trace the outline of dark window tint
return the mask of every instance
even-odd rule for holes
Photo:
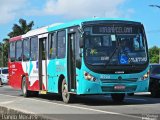
[[[65,31],[61,31],[59,32],[58,33],[58,40],[57,38],[58,42],[58,53],[57,57],[60,58],[64,58],[65,57],[66,49],[66,32]]]
[[[16,59],[17,61],[21,61],[22,59],[22,41],[17,41],[16,44]]]
[[[3,69],[2,72],[2,74],[8,74],[8,69]]]
[[[75,50],[76,64],[76,68],[77,66],[80,70],[81,66],[81,59],[80,55],[81,53],[79,45],[80,36],[81,37],[79,33],[76,33],[75,38]]]
[[[10,56],[11,62],[15,61],[15,42],[11,42],[10,45]]]
[[[46,38],[41,38],[43,39],[42,46],[42,60],[46,60]]]
[[[30,40],[29,39],[25,39],[23,42],[23,60],[25,61],[29,60],[30,56]]]
[[[38,52],[38,38],[37,37],[33,37],[32,39],[31,37],[31,60],[33,61],[37,60]]]
[[[49,35],[49,58],[52,59],[56,58],[56,38],[55,33],[53,33]]]
[[[160,74],[160,65],[152,65],[151,68],[151,74]]]

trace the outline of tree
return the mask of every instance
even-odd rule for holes
[[[0,57],[1,55],[0,60],[0,67],[2,67],[7,66],[8,60],[8,55],[9,43],[9,39],[5,38],[5,40],[4,38],[2,43],[0,43]]]
[[[11,38],[17,36],[22,35],[26,33],[31,30],[34,25],[34,22],[32,21],[27,24],[26,20],[22,19],[19,19],[19,26],[18,24],[14,24],[12,28],[12,31],[8,34],[9,38]],[[8,60],[9,43],[9,39],[7,38],[6,38],[4,40],[3,38],[3,43],[0,43],[0,57],[1,55],[0,60],[0,66],[7,66]]]
[[[151,48],[149,48],[149,53],[150,63],[159,63],[159,52],[160,48],[156,47],[158,46],[154,46]]]
[[[3,43],[0,43],[0,56],[2,56],[3,52],[2,53],[3,49],[2,46],[3,48]],[[0,67],[2,67],[2,63],[3,59],[4,58],[0,57]]]
[[[159,62],[160,57],[159,59],[160,55],[159,57],[160,52],[159,54],[160,49],[160,48],[159,48],[156,46],[155,46],[149,49],[149,51],[150,63],[159,63]],[[155,7],[159,9],[160,7],[160,5],[148,5],[151,7]]]
[[[9,39],[5,38],[6,39],[3,39],[4,44],[3,45],[3,66],[7,66],[8,64],[7,65],[8,61],[8,57],[9,45]]]
[[[8,35],[10,38],[24,34],[31,30],[34,25],[34,22],[32,21],[27,24],[26,20],[22,19],[19,19],[19,24],[21,25],[15,24],[14,24],[12,28],[12,33],[11,31]]]

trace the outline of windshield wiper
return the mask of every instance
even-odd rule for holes
[[[106,63],[105,66],[109,64],[115,54],[118,48],[119,50],[120,46],[117,46],[109,57],[109,59]]]
[[[120,50],[121,51],[122,47],[121,49],[121,46],[117,46],[109,57],[109,59],[106,63],[105,66],[109,64],[115,54],[117,50]],[[126,50],[122,50],[124,51],[118,53],[120,53],[120,55],[125,54],[128,58],[132,58],[131,57]],[[130,59],[129,62],[132,66],[134,63],[132,59]]]

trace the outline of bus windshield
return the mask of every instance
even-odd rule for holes
[[[85,47],[84,51],[86,63],[92,65],[130,65],[143,64],[147,62],[147,53],[146,49],[145,38],[140,30],[136,32],[128,34],[124,33],[123,35],[123,31],[121,28],[122,33],[118,34],[114,34],[112,33],[108,34],[108,33],[99,34],[94,34],[93,31],[92,27],[86,27],[84,30],[84,41]]]

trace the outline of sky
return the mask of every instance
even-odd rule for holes
[[[65,23],[74,20],[86,18],[91,18],[95,16],[97,17],[118,18],[127,18],[127,19],[141,22],[144,25],[147,37],[148,43],[149,48],[155,46],[155,45],[159,47],[160,47],[160,8],[155,7],[151,7],[148,5],[160,5],[160,0],[0,0],[0,41],[4,40],[3,39],[8,37],[7,34],[12,31],[12,27],[16,22],[18,25],[18,21],[21,17],[22,18],[28,21],[26,22],[34,21],[34,25],[33,29],[34,29],[55,23]]]

